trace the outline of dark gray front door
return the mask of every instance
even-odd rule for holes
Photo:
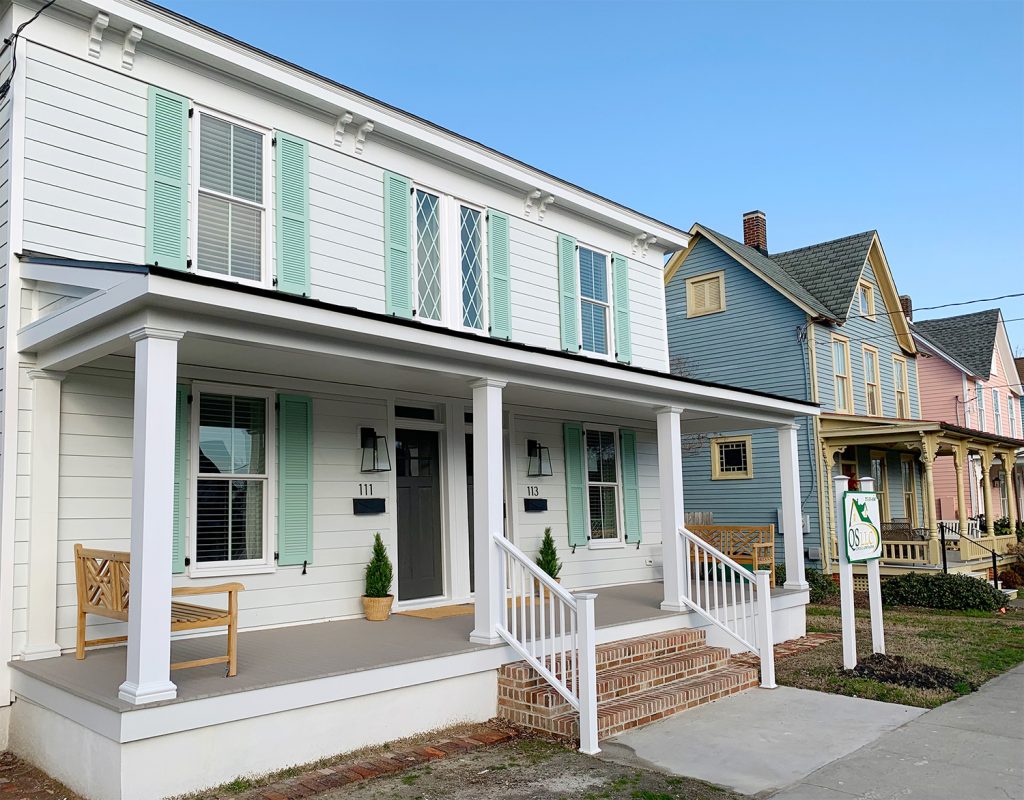
[[[401,601],[441,595],[443,591],[442,552],[442,537],[440,511],[440,486],[439,437],[438,432],[397,429],[395,442],[398,515],[398,594]]]

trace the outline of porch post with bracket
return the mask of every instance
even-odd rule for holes
[[[966,447],[959,442],[954,450],[954,465],[956,484],[958,510],[959,532],[961,537],[967,536],[968,528],[968,513],[964,480],[969,472],[969,468]]]
[[[683,409],[674,407],[657,408],[657,426],[663,561],[663,610],[680,611],[686,609],[682,599],[689,593],[687,553],[678,532],[685,524],[682,469],[682,455],[680,415]]]
[[[32,382],[32,423],[31,427],[28,590],[26,642],[22,652],[23,659],[30,660],[60,656],[60,650],[56,638],[58,518],[61,384],[65,373],[43,370],[31,370],[27,373]]]
[[[939,565],[941,557],[937,521],[933,470],[937,444],[933,435],[923,434],[921,440],[921,453],[920,457],[923,467],[924,500],[923,505],[928,532],[928,555],[929,563],[933,565]]]
[[[126,679],[119,689],[119,698],[134,704],[173,699],[176,695],[176,685],[170,681],[170,629],[172,557],[177,354],[181,332],[145,328],[130,334],[135,346],[135,368],[131,526],[131,568]]]
[[[778,440],[780,463],[781,493],[786,575],[785,588],[805,590],[809,587],[805,577],[804,555],[804,541],[802,519],[798,449],[798,425],[785,425],[778,429]]]
[[[979,449],[979,454],[982,478],[982,497],[986,526],[985,535],[994,540],[995,531],[994,527],[995,517],[992,499],[992,493],[991,470],[993,455],[991,447],[986,445]]]
[[[1004,474],[1005,491],[1007,499],[1008,516],[1009,520],[1011,533],[1015,532],[1018,520],[1015,479],[1014,472],[1014,461],[1015,455],[1014,451],[1008,451],[1002,454]]]
[[[498,644],[501,640],[496,630],[503,614],[506,594],[499,561],[503,557],[492,537],[503,535],[503,513],[504,491],[503,487],[502,394],[506,382],[489,379],[482,379],[472,384],[473,413],[474,526],[475,626],[470,638],[472,642],[484,644]]]

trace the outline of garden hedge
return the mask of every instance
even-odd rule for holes
[[[961,574],[930,574],[910,573],[883,580],[881,588],[883,604],[889,606],[913,606],[939,609],[995,611],[1006,605],[1006,596],[982,579]]]

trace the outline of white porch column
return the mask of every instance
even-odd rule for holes
[[[506,594],[499,561],[502,556],[492,539],[493,535],[503,535],[503,511],[504,493],[503,472],[502,391],[506,382],[489,379],[482,379],[472,384],[473,400],[474,530],[475,620],[475,627],[469,639],[474,643],[495,644],[501,641],[496,629],[504,608]]]
[[[657,408],[657,426],[663,560],[663,610],[680,611],[685,609],[682,599],[688,591],[685,549],[682,545],[678,531],[685,523],[683,488],[680,414],[683,409],[675,407]]]
[[[171,594],[177,357],[177,342],[183,335],[179,332],[145,328],[130,335],[135,344],[135,367],[131,528],[131,569],[126,680],[119,688],[120,699],[136,704],[175,698],[177,689],[170,679],[170,616]]]
[[[21,655],[27,660],[60,656],[60,648],[56,641],[57,566],[61,382],[65,377],[64,373],[32,369],[27,375],[32,379],[32,416],[30,470],[30,506],[27,623],[26,642]]]
[[[782,511],[786,573],[785,588],[805,590],[810,587],[806,580],[804,561],[804,541],[802,520],[799,459],[798,454],[798,432],[799,426],[794,424],[778,428],[778,439],[780,467]]]

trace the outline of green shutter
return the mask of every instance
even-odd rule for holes
[[[561,341],[562,349],[571,352],[577,352],[579,348],[578,318],[579,312],[579,302],[577,286],[576,249],[576,239],[559,233],[557,240],[557,249],[560,307]]]
[[[277,287],[280,291],[303,296],[310,295],[308,142],[279,131],[275,133],[276,145],[276,233]]]
[[[145,240],[145,263],[181,270],[187,269],[188,165],[189,100],[150,85],[148,104],[146,235]]]
[[[584,466],[583,430],[579,423],[564,423],[563,428],[564,453],[566,484],[566,498],[568,525],[568,541],[570,546],[586,545],[589,538],[587,528],[586,493],[586,476]]]
[[[385,171],[383,178],[384,203],[385,275],[385,291],[386,313],[410,319],[413,314],[411,237],[411,184],[408,178]]]
[[[635,431],[622,429],[620,433],[621,454],[622,462],[624,528],[626,541],[632,543],[639,543],[642,539],[642,535],[640,514],[636,435]]]
[[[629,299],[629,262],[625,256],[613,253],[612,258],[613,280],[613,295],[616,357],[617,361],[629,364],[632,360]]]
[[[185,385],[178,385],[176,391],[175,450],[172,545],[172,573],[181,573],[185,572],[186,544],[186,522],[189,444],[189,387]]]
[[[490,336],[506,339],[511,338],[510,262],[509,217],[504,213],[488,209],[488,259]]]
[[[313,478],[312,455],[312,399],[308,397],[282,394],[278,396],[278,460],[279,466],[278,507],[278,565],[283,566],[302,564],[313,560],[312,531],[312,500]]]

